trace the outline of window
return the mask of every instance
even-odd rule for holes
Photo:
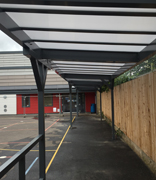
[[[45,107],[49,106],[53,106],[53,99],[51,94],[46,94],[44,97],[44,99]]]
[[[30,107],[30,95],[29,95],[25,94],[27,95],[22,95],[22,107]]]

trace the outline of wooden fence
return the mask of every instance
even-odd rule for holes
[[[114,109],[115,125],[119,128],[139,147],[154,161],[156,162],[156,72],[152,72],[154,73],[147,74],[136,79],[125,83],[115,87],[114,90]],[[111,90],[107,93],[102,93],[102,110],[104,114],[107,118],[111,119]]]

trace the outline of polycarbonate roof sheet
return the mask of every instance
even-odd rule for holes
[[[96,45],[86,44],[88,45],[84,44],[78,44],[70,43],[72,44],[66,43],[48,43],[40,42],[36,42],[36,43],[40,48],[47,49],[60,49],[81,50],[99,51],[116,51],[121,52],[119,51],[132,52],[139,52],[145,48],[145,46],[136,46],[120,45]]]
[[[45,5],[47,1],[39,2],[43,5],[38,5],[37,1],[31,1],[32,5],[25,2],[27,4],[14,4],[13,2],[17,3],[17,1],[11,1],[12,4],[0,4],[1,12],[4,17],[0,18],[0,26],[2,22],[2,30],[25,48],[27,47],[28,52],[33,52],[32,55],[37,54],[37,59],[49,68],[53,68],[56,72],[62,76],[68,74],[77,74],[77,78],[71,78],[74,81],[85,81],[85,75],[101,75],[104,77],[107,75],[112,78],[119,75],[145,58],[156,50],[156,2],[154,8],[149,5],[155,2],[153,1],[140,0],[136,6],[137,8],[132,8],[136,2],[123,3],[125,1],[116,0],[110,1],[110,6],[112,2],[118,2],[112,7],[110,8],[107,1],[106,7],[90,7],[83,3],[75,0],[69,2],[81,4],[81,7],[77,6],[68,6],[68,0],[66,0],[64,5],[50,5],[54,1],[48,1],[49,5]],[[92,6],[100,1],[91,1],[88,0],[87,3]],[[88,81],[95,81],[93,77]],[[70,78],[65,78],[66,80],[70,82]],[[84,75],[84,77],[79,78],[79,75]],[[99,84],[100,82],[104,78],[100,78]],[[108,0],[101,1],[103,3]],[[120,7],[116,7],[117,4]]]
[[[61,65],[59,64],[65,64],[70,65],[68,64],[77,65],[85,65],[100,66],[107,66],[112,67],[110,66],[120,67],[126,65],[131,65],[129,66],[136,64],[134,63],[110,63],[102,62],[104,63],[94,62],[84,62],[70,61],[55,61],[55,60],[50,63],[55,64]]]
[[[87,81],[91,82],[89,81],[94,82],[102,82],[102,80],[100,79],[76,79],[72,78],[74,79],[70,78],[66,78],[67,81],[85,81],[89,82]]]
[[[128,16],[124,17],[120,16],[101,16],[85,15],[81,15],[51,14],[30,13],[22,13],[8,12],[7,14],[21,27],[25,27],[46,28],[50,28],[71,29],[76,29],[97,30],[110,30],[129,31],[143,31],[141,30],[147,31],[154,32],[156,28],[156,17],[134,17]]]
[[[101,72],[97,71],[96,72],[92,71],[68,71],[62,70],[58,73],[61,74],[81,74],[85,75],[86,74],[91,75],[89,74],[100,75],[113,75],[113,73],[109,72],[104,72],[106,71]],[[85,76],[84,77],[85,79]]]
[[[85,33],[67,32],[55,32],[39,31],[25,30],[24,32],[32,39],[35,41],[36,40],[38,40],[43,41],[41,40],[50,41],[68,41],[75,42],[73,41],[80,42],[87,42],[112,43],[134,43],[139,44],[140,42],[140,46],[142,44],[148,44],[152,42],[156,37],[156,35],[146,35],[139,34],[141,35],[131,34],[111,34],[107,33],[103,34],[99,33]]]

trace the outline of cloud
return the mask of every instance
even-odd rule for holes
[[[13,40],[1,31],[0,32],[0,51],[22,51],[23,50],[22,46],[21,46],[18,44]]]

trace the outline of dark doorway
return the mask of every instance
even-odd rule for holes
[[[83,93],[79,94],[79,111],[80,113],[84,113],[85,111],[85,95],[86,94]]]
[[[63,107],[63,112],[70,112],[70,100],[69,93],[68,95],[64,95],[62,98],[63,105],[62,109]],[[76,95],[72,95],[72,112],[76,112]]]
[[[69,94],[64,95],[66,94],[62,95],[62,106],[63,112],[70,112],[70,99]],[[79,112],[85,112],[85,94],[83,93],[81,94],[79,94]],[[77,105],[76,100],[76,94],[73,94],[72,97],[72,112],[76,112]]]

